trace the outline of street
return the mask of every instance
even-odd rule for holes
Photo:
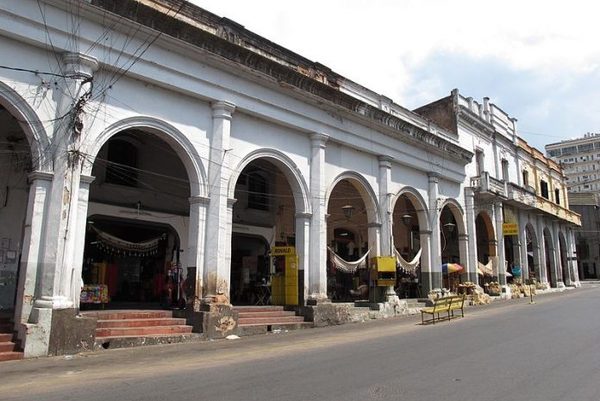
[[[231,340],[106,351],[71,357],[60,357],[0,363],[0,400],[167,400],[171,401],[188,400],[458,400],[528,400],[600,400],[600,321],[596,312],[600,309],[600,287],[588,287],[536,297],[534,306],[527,299],[499,302],[489,306],[466,308],[464,318],[421,327],[419,316]]]

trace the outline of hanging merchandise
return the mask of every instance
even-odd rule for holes
[[[409,262],[405,260],[399,252],[394,248],[397,263],[400,265],[400,269],[406,273],[410,274],[414,274],[417,268],[420,264],[420,258],[422,250],[421,247],[413,259],[413,260]]]
[[[370,252],[370,248],[358,261],[350,262],[346,261],[337,255],[332,248],[328,247],[331,257],[331,261],[334,267],[339,270],[346,273],[354,273],[359,268],[367,268],[365,261]]]
[[[95,227],[91,227],[97,233],[97,241],[96,245],[104,252],[108,254],[112,254],[120,256],[136,256],[143,257],[157,254],[160,241],[165,240],[166,238],[166,233],[152,239],[140,242],[133,242],[127,241],[107,233]]]
[[[480,262],[477,262],[478,268],[479,268],[478,273],[481,272],[481,274],[479,275],[493,277],[494,275],[494,266],[493,268],[494,263],[492,261],[491,256],[490,258],[487,263],[488,264],[484,264]]]

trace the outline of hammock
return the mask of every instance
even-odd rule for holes
[[[330,253],[331,257],[331,261],[333,265],[336,269],[346,273],[354,273],[357,269],[362,267],[366,267],[365,261],[367,257],[370,252],[370,248],[358,261],[350,262],[346,261],[337,255],[331,247],[327,247]]]
[[[163,234],[158,237],[146,241],[138,242],[130,242],[107,233],[95,227],[91,227],[97,233],[97,246],[107,253],[112,253],[133,256],[143,256],[156,254],[160,241],[166,239],[166,234]]]
[[[414,273],[420,264],[420,258],[422,250],[421,247],[415,256],[412,261],[408,262],[404,259],[394,246],[395,257],[396,255],[396,260],[402,270],[407,273]]]
[[[494,277],[498,276],[497,261],[497,257],[495,256],[490,256],[486,265],[484,265],[480,262],[478,262],[478,269],[485,275]]]

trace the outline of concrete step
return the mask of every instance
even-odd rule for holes
[[[284,323],[262,324],[256,324],[242,325],[238,326],[238,336],[247,336],[271,333],[276,333],[289,331],[294,330],[306,329],[314,327],[312,322],[297,322],[293,323]]]
[[[291,311],[269,311],[253,312],[239,311],[239,318],[243,318],[266,317],[280,317],[295,316],[295,312]]]
[[[16,351],[18,351],[15,343],[11,341],[7,341],[5,342],[0,342],[0,353]]]
[[[99,320],[114,320],[137,319],[147,319],[168,318],[172,318],[172,311],[162,310],[127,310],[117,311],[111,310],[113,311],[90,311],[82,312],[82,315],[96,318]]]
[[[265,317],[240,318],[239,317],[238,324],[239,326],[260,324],[265,325],[269,325],[287,323],[300,323],[304,322],[304,318],[300,316],[294,316]]]
[[[282,306],[234,306],[234,308],[233,309],[241,313],[244,312],[271,312],[284,311],[284,307]]]
[[[97,328],[114,328],[137,327],[171,326],[182,326],[186,324],[186,319],[180,318],[154,318],[150,319],[125,319],[97,320]]]
[[[13,334],[11,333],[0,333],[0,343],[4,342],[8,342],[12,340],[13,336]]]
[[[168,335],[140,336],[122,336],[96,337],[95,348],[100,350],[103,349],[122,348],[153,345],[183,343],[199,341],[203,340],[202,334],[191,333],[186,334]]]
[[[13,351],[11,352],[0,352],[0,362],[5,361],[16,360],[23,359],[23,353],[21,352],[17,352]]]
[[[183,334],[192,332],[192,326],[179,325],[175,326],[162,326],[140,327],[127,327],[105,328],[96,328],[96,337],[122,337],[126,336],[131,337],[140,337],[149,336],[166,335]]]

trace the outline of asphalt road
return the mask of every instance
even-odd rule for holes
[[[62,357],[0,363],[0,400],[83,400],[87,401],[156,400],[178,401],[203,400],[445,400],[476,401],[600,400],[600,288],[586,288],[537,297],[535,306],[524,299],[467,309],[465,318],[422,327],[416,318],[403,318],[232,340],[120,350],[110,350],[68,358]]]

